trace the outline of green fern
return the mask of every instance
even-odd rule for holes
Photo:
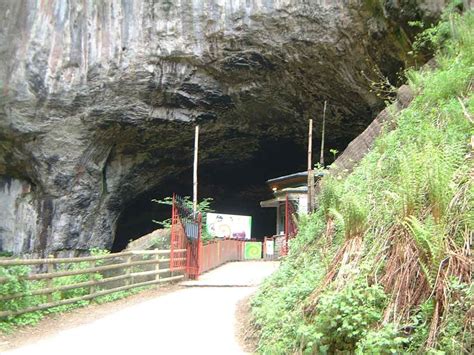
[[[363,235],[363,234],[367,227],[367,221],[369,212],[367,204],[364,196],[346,193],[341,200],[341,213],[344,221],[344,225],[346,238],[349,238],[358,235]]]
[[[438,225],[434,223],[432,219],[429,218],[423,223],[413,216],[410,216],[405,219],[404,225],[410,233],[419,251],[423,257],[419,259],[420,265],[432,288],[434,285],[436,276],[440,265],[442,261],[447,254],[445,240],[444,236]]]
[[[339,197],[341,193],[340,183],[332,176],[328,176],[325,180],[320,193],[318,199],[320,207],[324,212],[326,219],[328,219],[330,215],[330,210],[334,208],[338,208],[339,204]]]

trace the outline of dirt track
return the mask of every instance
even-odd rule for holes
[[[199,281],[185,282],[174,291],[162,294],[134,304],[123,303],[121,307],[108,314],[100,314],[100,307],[92,307],[89,311],[98,313],[97,317],[87,315],[88,321],[68,329],[61,329],[62,317],[57,318],[58,331],[49,331],[43,338],[12,350],[1,353],[7,355],[30,355],[119,354],[245,354],[236,338],[235,315],[237,303],[254,292],[259,283],[276,269],[278,263],[270,262],[238,262],[227,264],[202,276]]]

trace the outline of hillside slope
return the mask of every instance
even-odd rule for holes
[[[407,79],[416,96],[410,106],[397,114],[395,129],[384,133],[377,139],[372,149],[348,177],[328,176],[323,180],[318,211],[300,221],[298,236],[291,242],[290,253],[279,269],[264,285],[252,301],[252,311],[255,323],[260,332],[259,352],[272,354],[287,353],[379,353],[470,353],[473,348],[472,321],[474,315],[471,248],[474,221],[473,206],[474,193],[472,160],[473,156],[474,15],[472,11],[461,15],[451,11],[438,26],[426,30],[416,43],[435,46],[437,66],[435,70],[407,71]]]

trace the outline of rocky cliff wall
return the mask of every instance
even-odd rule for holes
[[[46,241],[47,231],[41,231],[44,233],[38,233],[37,228],[42,226],[37,224],[38,218],[38,212],[42,212],[41,206],[37,206],[32,196],[31,186],[28,182],[10,178],[0,178],[0,200],[2,204],[0,211],[0,236],[0,250],[5,250],[17,254],[26,250],[46,248]]]
[[[202,126],[202,164],[238,164],[251,158],[265,142],[289,139],[305,145],[306,119],[322,112],[321,101],[330,100],[328,146],[341,148],[366,127],[384,103],[370,90],[370,80],[377,80],[374,68],[393,79],[409,58],[406,54],[412,34],[407,20],[436,17],[444,1],[388,1],[382,2],[284,0],[68,1],[21,0],[0,2],[0,173],[3,181],[12,181],[7,189],[2,181],[0,233],[2,248],[21,253],[47,254],[52,252],[85,250],[91,247],[110,247],[120,213],[134,197],[189,169],[193,134],[188,122],[200,122]],[[24,183],[31,187],[28,193],[19,192]]]

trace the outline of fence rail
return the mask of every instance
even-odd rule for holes
[[[170,254],[170,250],[141,250],[139,251],[130,251],[115,253],[108,254],[97,256],[78,257],[68,258],[54,258],[32,259],[6,259],[0,260],[0,266],[28,265],[52,264],[67,263],[77,263],[87,261],[93,261],[109,259],[121,257],[125,256],[142,255],[165,255]],[[186,252],[186,249],[177,249],[174,253],[182,253]]]
[[[173,250],[133,250],[96,256],[68,258],[18,259],[0,259],[0,267],[3,271],[0,277],[0,286],[7,285],[0,297],[0,319],[88,300],[113,293],[139,287],[174,281],[187,277],[195,277],[227,262],[243,260],[245,241],[232,239],[216,240],[204,245],[200,239],[176,244]],[[190,245],[196,246],[197,255],[190,253]],[[14,268],[19,266],[30,267],[30,272]],[[8,286],[8,282],[14,282],[13,288]],[[189,261],[194,257],[195,265]],[[186,240],[184,234],[181,239]]]
[[[104,255],[73,258],[61,258],[0,260],[0,267],[8,269],[17,266],[37,266],[46,268],[45,272],[32,273],[21,275],[11,275],[0,278],[0,285],[11,281],[24,283],[31,282],[31,286],[21,292],[15,291],[11,293],[0,295],[0,318],[10,317],[32,312],[92,299],[109,294],[134,288],[174,281],[184,278],[185,267],[171,269],[169,266],[171,250],[145,250],[143,251],[129,251]],[[37,304],[20,309],[4,309],[7,302],[16,299],[24,299],[33,297],[41,297]],[[174,260],[186,260],[186,249],[174,249]],[[80,289],[82,294],[63,298],[63,292]],[[67,283],[61,284],[65,277],[72,277]],[[57,270],[59,265],[65,270]],[[80,275],[88,275],[83,277],[73,278]],[[160,266],[166,262],[166,268]],[[132,260],[137,257],[143,260]],[[119,276],[112,274],[120,272]],[[110,265],[96,265],[110,263]],[[83,280],[87,276],[90,280]],[[53,296],[60,299],[54,300]],[[175,276],[175,272],[181,274]],[[98,289],[100,285],[104,289]]]
[[[238,240],[225,239],[221,240],[214,241],[202,246],[202,252],[199,271],[203,273],[223,264],[230,261],[238,261],[243,260],[243,253],[244,241]]]

